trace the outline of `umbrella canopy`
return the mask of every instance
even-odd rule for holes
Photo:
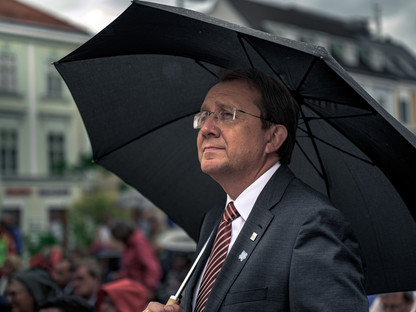
[[[192,237],[196,239],[203,213],[214,204],[225,199],[224,191],[212,180],[201,172],[197,158],[196,140],[197,132],[192,129],[193,115],[198,112],[206,92],[214,84],[221,69],[232,67],[246,68],[252,67],[278,75],[298,101],[301,109],[301,117],[297,133],[297,141],[290,167],[301,179],[328,196],[350,221],[360,242],[367,266],[367,293],[416,289],[416,198],[413,193],[416,170],[416,138],[379,106],[337,63],[323,48],[289,40],[224,22],[188,10],[136,1],[111,24],[86,43],[55,64],[71,91],[85,124],[92,146],[95,161],[116,174],[163,210]]]

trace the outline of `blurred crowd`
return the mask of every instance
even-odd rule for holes
[[[68,251],[56,244],[47,247],[37,254],[25,260],[22,255],[23,244],[20,231],[4,214],[0,223],[0,312],[26,312],[39,311],[43,312],[88,311],[117,312],[142,311],[150,300],[167,301],[176,291],[188,270],[193,250],[167,249],[159,243],[158,236],[169,231],[173,224],[160,224],[161,220],[150,215],[146,220],[120,219],[103,218],[102,223],[98,228],[96,237],[92,245],[85,249],[74,248]]]
[[[121,312],[142,311],[150,300],[165,302],[176,292],[191,266],[193,251],[188,245],[172,249],[173,244],[164,246],[158,238],[163,227],[158,219],[151,216],[138,222],[124,219],[112,219],[104,216],[98,229],[94,243],[86,250],[79,249],[65,250],[60,246],[54,245],[31,257],[25,266],[22,257],[23,244],[20,231],[8,216],[3,215],[0,224],[0,312],[57,312],[76,311]],[[394,311],[399,312],[416,312],[415,296],[413,292],[402,292],[369,296],[370,312]]]

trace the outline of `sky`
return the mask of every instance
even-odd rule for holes
[[[274,3],[281,6],[294,6],[300,9],[304,9],[327,14],[336,17],[349,19],[358,18],[369,18],[371,28],[375,30],[375,8],[377,4],[380,9],[381,23],[381,29],[383,36],[388,37],[410,49],[416,57],[416,18],[414,17],[416,13],[416,1],[414,0],[338,0],[255,0],[261,2]],[[90,30],[95,33],[99,31],[106,26],[118,16],[131,4],[131,0],[18,0],[21,2],[29,4],[48,12],[53,13],[74,23],[86,27]],[[170,5],[191,3],[187,0],[154,0],[154,2]],[[204,6],[199,3],[198,7],[189,7],[190,9],[199,10],[203,10]],[[216,0],[207,0],[208,3]]]

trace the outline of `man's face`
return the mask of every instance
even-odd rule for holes
[[[13,312],[18,312],[35,311],[35,301],[33,297],[29,292],[23,283],[17,280],[12,280],[7,287],[6,293],[6,297],[10,304]]]
[[[54,280],[59,287],[63,288],[70,282],[72,278],[72,274],[70,270],[70,264],[68,261],[64,260],[59,262],[54,266],[52,275]]]
[[[76,269],[73,275],[72,281],[71,282],[73,287],[73,291],[74,295],[76,295],[88,300],[95,295],[98,290],[99,286],[99,279],[95,278],[90,275],[86,266],[81,266]]]
[[[229,123],[223,124],[210,115],[206,120],[199,132],[197,140],[198,154],[202,171],[208,174],[221,184],[224,178],[232,178],[235,182],[243,180],[251,182],[255,180],[258,176],[265,164],[267,156],[266,150],[268,130],[262,129],[262,123],[260,119],[246,114],[237,112],[236,120]],[[201,107],[201,110],[213,112],[217,111],[225,107],[229,109],[234,107],[256,116],[260,116],[260,110],[254,103],[260,101],[260,93],[245,81],[241,80],[234,80],[220,83],[214,86],[207,94]]]
[[[407,302],[404,300],[403,293],[399,292],[398,293],[394,293],[384,294],[380,296],[381,303],[382,309],[383,312],[410,312],[412,307],[413,302]]]

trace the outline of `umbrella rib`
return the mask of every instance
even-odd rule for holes
[[[308,121],[315,120],[325,120],[344,119],[351,118],[364,117],[373,116],[376,114],[372,113],[364,113],[362,114],[346,115],[327,117],[304,117],[305,120],[310,120]],[[309,105],[305,104],[307,106],[311,108]]]
[[[299,143],[297,140],[295,143],[298,147],[307,160],[310,164],[315,170],[320,177],[324,179],[324,176],[315,165],[311,159]]]
[[[371,165],[374,165],[374,163],[368,160],[353,154],[334,145],[314,135],[309,134],[306,130],[299,127],[298,128],[299,130],[304,132],[307,134],[304,136],[309,138],[312,137],[324,144],[333,148],[341,152],[354,158],[364,162]]]
[[[245,40],[261,58],[263,60],[276,76],[278,76],[281,81],[283,82],[283,80],[280,76],[275,70],[269,61],[262,54],[256,47],[256,46],[252,44],[247,36],[244,35],[239,33],[238,38],[251,65],[254,69],[254,66],[245,46],[243,39]],[[313,57],[312,61],[309,66],[295,90],[291,91],[290,91],[292,95],[300,105],[301,101],[301,97],[299,93],[299,90],[302,85],[311,71],[318,58],[316,57],[317,56]]]
[[[251,59],[250,58],[245,46],[243,39],[245,40],[261,58],[267,65],[276,76],[283,82],[283,80],[280,76],[275,70],[271,64],[261,53],[256,47],[255,45],[251,43],[249,39],[246,35],[239,33],[238,32],[238,37],[240,42],[249,61],[253,69],[254,67],[254,66]]]
[[[296,88],[292,94],[296,99],[299,94],[300,96],[299,90],[300,88],[303,84],[306,79],[307,75],[308,76],[317,60],[317,59],[318,58],[314,57],[307,70],[303,76],[301,80]],[[299,105],[300,107],[300,104]]]
[[[201,60],[194,59],[197,64],[211,74],[216,78],[218,78],[218,75],[216,74],[200,61]]]
[[[241,45],[247,58],[250,63],[250,65],[253,69],[254,68],[254,64],[253,64],[251,59],[249,55],[245,45],[243,41],[243,36],[240,34],[238,34],[238,40],[240,41],[240,45]],[[248,39],[244,37],[249,44],[254,48],[252,44],[248,41]],[[262,57],[262,55],[255,49],[258,54]],[[270,67],[270,64],[267,65]]]
[[[311,141],[315,151],[318,158],[318,161],[322,170],[321,176],[322,178],[325,182],[325,184],[327,192],[327,195],[330,199],[330,193],[327,175],[324,167],[323,164],[322,158],[319,152],[319,150],[315,140],[315,138],[312,134],[312,132],[309,124],[307,120],[304,119],[305,125],[307,129],[307,131],[306,131],[311,139]],[[302,109],[302,106],[300,106],[300,111],[302,115],[303,119],[305,117],[304,113]]]
[[[92,161],[95,163],[97,163],[104,158],[110,154],[124,147],[141,138],[151,133],[172,123],[187,117],[192,116],[198,112],[193,112],[191,113],[190,113],[168,121],[168,122],[162,124],[157,127],[151,129],[136,137],[111,150],[105,153],[99,157],[94,157]]]

